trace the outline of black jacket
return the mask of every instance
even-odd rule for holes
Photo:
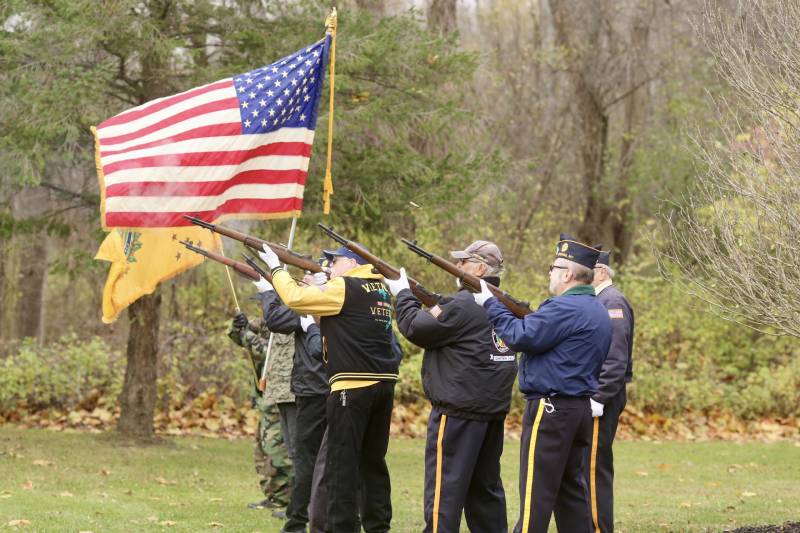
[[[443,299],[439,305],[441,313],[437,319],[421,308],[421,304],[408,289],[397,294],[397,321],[400,332],[413,343],[425,349],[422,366],[422,382],[425,393],[433,405],[449,415],[473,420],[491,420],[504,418],[510,408],[511,392],[517,370],[516,355],[496,336],[483,307],[476,304],[471,293],[465,290]]]
[[[600,374],[598,392],[592,397],[595,401],[605,404],[623,388],[625,383],[630,382],[632,378],[632,351],[634,331],[634,313],[629,303],[622,293],[614,286],[610,285],[601,291],[597,296],[599,300],[608,310],[612,325],[612,335],[611,344]]]
[[[264,324],[270,331],[286,334],[295,334],[295,348],[290,388],[292,393],[301,397],[329,394],[329,389],[326,370],[321,359],[321,339],[318,326],[314,324],[308,327],[308,332],[302,332],[299,315],[283,304],[275,291],[269,291],[261,294],[264,314]]]

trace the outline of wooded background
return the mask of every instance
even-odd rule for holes
[[[327,222],[439,292],[448,292],[454,281],[406,251],[399,238],[411,238],[442,255],[478,239],[493,239],[505,254],[505,289],[536,304],[546,296],[546,269],[561,230],[611,250],[618,283],[637,310],[637,332],[628,424],[670,425],[672,420],[724,420],[736,427],[767,418],[796,428],[800,386],[798,294],[798,103],[800,95],[800,7],[791,1],[540,0],[355,0],[339,2],[333,208]],[[100,322],[101,295],[108,265],[92,259],[104,235],[99,225],[99,197],[90,127],[129,107],[266,64],[322,37],[328,5],[317,1],[169,0],[98,2],[86,0],[7,0],[0,9],[0,416],[10,421],[46,411],[91,413],[104,404],[125,433],[148,437],[172,413],[210,395],[244,403],[250,390],[246,358],[224,335],[235,309],[222,268],[208,263],[163,284],[109,327]],[[295,249],[313,253],[331,245],[318,231],[327,128],[319,127]],[[419,379],[420,350],[408,344],[398,399],[405,406],[424,405]],[[238,223],[238,227],[271,240],[286,241],[289,221]],[[250,284],[237,281],[241,300],[254,291]],[[327,123],[327,106],[321,106],[319,124]],[[246,312],[257,317],[257,305],[248,302]],[[238,245],[227,243],[231,257]]]

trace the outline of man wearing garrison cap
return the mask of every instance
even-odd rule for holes
[[[612,446],[617,427],[619,416],[626,404],[626,383],[632,380],[632,352],[634,328],[634,316],[632,308],[626,298],[611,282],[615,274],[609,263],[610,253],[605,251],[600,253],[594,269],[594,286],[598,299],[606,308],[613,327],[611,346],[601,369],[597,391],[591,400],[594,419],[593,426],[592,446],[587,454],[587,475],[592,501],[592,517],[595,531],[610,532],[614,531],[613,508],[613,479],[614,475]]]
[[[522,352],[519,368],[519,387],[526,399],[520,455],[520,515],[514,533],[546,533],[553,512],[559,532],[593,532],[591,501],[584,471],[584,459],[592,437],[591,397],[598,391],[598,378],[611,341],[612,327],[608,311],[598,300],[591,284],[599,250],[576,241],[569,235],[561,234],[550,270],[549,290],[553,296],[542,303],[536,311],[519,319],[489,292],[483,281],[481,293],[474,294],[476,302],[484,306],[497,334],[512,350]]]

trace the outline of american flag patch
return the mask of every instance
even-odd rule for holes
[[[624,318],[622,309],[609,309],[608,312],[610,318],[613,319],[622,319]]]

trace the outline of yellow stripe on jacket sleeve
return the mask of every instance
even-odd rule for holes
[[[537,436],[539,427],[544,409],[544,398],[539,399],[539,405],[531,431],[528,453],[524,505],[523,514],[522,533],[527,533],[529,529],[531,514],[531,507],[533,487],[534,471],[535,461],[534,461]]]
[[[308,314],[320,316],[331,316],[340,313],[345,300],[345,286],[343,278],[336,278],[329,281],[324,291],[315,286],[305,287],[300,287],[285,269],[276,269],[273,273],[272,283],[283,303],[293,310],[301,314]]]
[[[596,464],[599,429],[599,417],[594,417],[593,434],[590,461],[590,485],[591,511],[594,528],[596,533],[600,533],[600,528],[598,522],[597,500],[596,491]]]

